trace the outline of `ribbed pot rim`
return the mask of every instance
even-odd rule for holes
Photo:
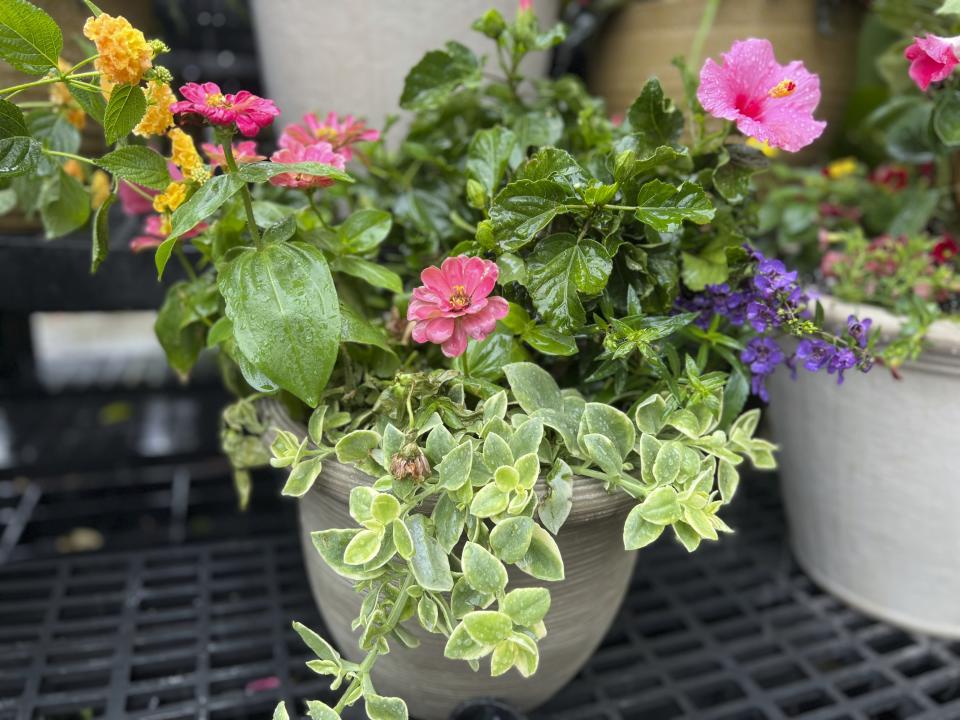
[[[625,514],[637,501],[623,492],[607,492],[600,480],[579,475],[574,477],[571,511],[565,525],[575,525],[591,521],[604,519]],[[314,485],[310,492],[324,495],[338,502],[347,503],[353,487],[364,484],[371,485],[375,479],[350,466],[341,464],[335,460],[325,460],[321,478]],[[273,428],[290,431],[300,438],[307,436],[307,429],[302,423],[292,418],[287,408],[278,399],[266,398],[258,401],[258,409],[269,426],[263,441],[268,444],[273,441]],[[534,488],[542,497],[548,489],[542,477]]]
[[[873,319],[873,328],[879,328],[881,340],[885,342],[895,339],[907,321],[905,317],[895,314],[879,306],[868,303],[854,303],[845,301],[828,294],[821,294],[817,298],[823,306],[825,319],[828,325],[835,327],[844,325],[850,315]],[[941,319],[932,323],[925,336],[924,354],[930,353],[942,355],[960,356],[960,321]]]

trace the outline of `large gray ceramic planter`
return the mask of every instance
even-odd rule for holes
[[[796,382],[780,371],[771,380],[769,418],[780,449],[779,464],[792,545],[800,565],[822,586],[865,612],[910,629],[960,638],[960,409],[960,324],[939,320],[928,334],[929,347],[918,361],[904,365],[899,381],[881,366],[867,374],[848,372],[844,384],[837,388],[835,376],[799,371]],[[897,333],[901,320],[877,307],[848,305],[828,297],[823,299],[827,322],[840,327],[849,314],[872,318],[887,338]]]
[[[393,642],[391,653],[378,659],[373,674],[378,693],[404,697],[412,716],[424,720],[443,720],[463,701],[476,697],[500,698],[523,710],[529,710],[545,702],[571,679],[599,645],[618,610],[629,584],[635,553],[623,550],[622,531],[625,517],[635,502],[623,494],[608,494],[597,480],[577,477],[574,483],[573,509],[556,539],[565,563],[565,581],[546,584],[510,568],[510,588],[547,585],[553,598],[545,621],[549,633],[540,643],[539,672],[525,680],[514,670],[496,678],[490,678],[488,659],[481,662],[480,672],[472,672],[466,662],[444,659],[445,637],[425,632],[414,622],[405,626],[422,641],[417,649],[408,649]],[[371,484],[372,479],[348,466],[328,461],[312,490],[299,500],[300,534],[311,588],[328,630],[345,657],[357,662],[363,658],[356,645],[359,633],[350,631],[350,623],[359,613],[362,597],[352,589],[352,582],[336,574],[322,560],[312,544],[310,533],[331,528],[349,528],[357,525],[348,512],[349,491],[358,484]],[[270,404],[267,411],[268,423],[303,436],[306,430]]]

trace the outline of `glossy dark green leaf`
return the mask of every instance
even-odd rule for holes
[[[740,203],[744,201],[750,192],[750,182],[753,175],[763,170],[768,166],[768,162],[761,152],[748,146],[739,144],[726,146],[724,158],[725,162],[715,169],[713,175],[714,189],[726,200],[731,203]]]
[[[24,0],[3,0],[0,4],[0,57],[16,69],[31,75],[43,75],[52,68],[56,68],[63,45],[62,34],[56,22],[45,12],[36,6]]]
[[[573,186],[579,184],[586,185],[590,179],[587,173],[567,151],[553,147],[541,148],[518,170],[517,178],[532,181],[549,179],[556,181],[567,187],[568,192],[573,190]]]
[[[205,344],[204,338],[205,326],[199,322],[191,301],[195,294],[195,288],[189,282],[177,282],[168,289],[164,302],[158,312],[154,327],[155,333],[171,367],[183,378],[188,376]]]
[[[612,263],[603,246],[593,240],[583,239],[579,241],[571,234],[558,234],[542,240],[527,262],[528,274],[526,286],[538,311],[549,324],[561,332],[584,325],[585,314],[579,293],[590,295],[600,293],[606,285],[612,269]]]
[[[629,108],[627,114],[631,129],[643,145],[649,148],[675,144],[683,129],[683,115],[670,98],[665,98],[659,80],[651,78],[644,87],[640,95]]]
[[[521,180],[507,185],[496,197],[489,213],[495,239],[503,249],[512,251],[520,248],[532,241],[538,233],[548,226],[557,215],[566,212],[564,202],[569,196],[566,188],[560,183],[547,179],[535,180]]]
[[[41,150],[40,143],[32,138],[20,136],[0,139],[0,177],[11,177],[23,175],[32,171],[36,166],[40,158]]]
[[[499,186],[516,143],[516,137],[512,131],[499,126],[478,131],[472,139],[468,148],[466,166],[467,174],[482,185],[488,197],[492,197]]]
[[[698,224],[705,224],[714,218],[715,210],[709,199],[699,185],[686,181],[677,187],[656,178],[644,184],[639,193],[636,203],[638,207],[635,213],[636,218],[659,232],[677,232],[685,219]]]
[[[470,49],[457,42],[452,41],[445,44],[445,50],[434,50],[427,53],[410,71],[405,78],[403,91],[400,100],[400,107],[410,110],[422,110],[442,104],[450,93],[462,85],[476,83],[480,78],[481,62]]]
[[[4,100],[0,100],[0,139],[22,136],[28,136],[30,133],[27,127],[23,113],[19,107],[8,101]]]
[[[388,338],[383,328],[373,324],[362,314],[346,303],[341,303],[340,307],[341,329],[341,341],[363,345],[369,345],[377,347],[391,354],[395,351],[390,347]]]
[[[132,131],[142,118],[146,110],[146,99],[141,87],[134,85],[118,85],[112,90],[105,109],[103,123],[106,142],[112,144]]]
[[[266,245],[259,249],[244,249],[220,269],[218,283],[226,304],[226,315],[232,320],[234,335],[239,351],[267,377],[311,406],[316,406],[334,366],[339,348],[341,332],[341,319],[336,289],[323,253],[314,246],[299,242]]]
[[[547,355],[566,356],[571,356],[577,353],[577,345],[574,337],[562,333],[548,326],[542,325],[531,325],[522,334],[522,340],[539,352]]]

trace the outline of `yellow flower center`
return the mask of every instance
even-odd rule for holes
[[[457,285],[452,287],[453,293],[449,299],[449,304],[453,310],[462,310],[469,306],[471,302],[471,298],[467,294],[464,285]]]
[[[314,133],[317,139],[322,140],[330,141],[332,142],[338,139],[338,135],[337,131],[329,127],[317,127]]]
[[[212,107],[227,107],[229,104],[222,93],[215,93],[208,96],[205,100],[205,105]]]
[[[781,98],[786,97],[794,93],[797,88],[797,84],[792,80],[788,79],[784,79],[769,90],[768,95],[772,98]]]

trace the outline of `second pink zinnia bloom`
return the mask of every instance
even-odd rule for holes
[[[751,39],[734,42],[729,52],[723,54],[723,65],[718,64],[711,58],[705,62],[700,73],[700,85],[697,96],[704,109],[713,116],[732,121],[743,134],[775,147],[793,152],[802,149],[822,134],[827,123],[813,119],[813,112],[821,99],[819,77],[807,70],[802,62],[794,61],[784,66],[777,63],[771,43],[767,39]]]
[[[440,268],[432,266],[422,271],[421,280],[424,284],[413,291],[407,315],[408,321],[414,322],[413,339],[419,343],[431,342],[441,345],[442,352],[448,357],[460,356],[466,349],[469,337],[481,341],[495,329],[497,321],[507,315],[510,307],[504,298],[490,295],[499,276],[496,263],[480,258],[461,255],[445,259]]]

